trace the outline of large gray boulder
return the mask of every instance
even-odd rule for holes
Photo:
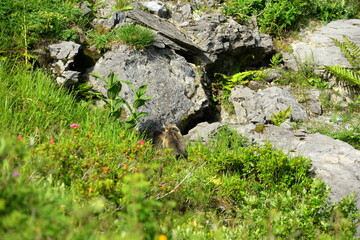
[[[350,194],[360,194],[360,151],[346,143],[317,133],[313,134],[308,134],[301,131],[293,131],[272,125],[268,125],[259,133],[255,131],[256,124],[248,124],[246,125],[228,125],[233,129],[250,140],[262,144],[268,141],[277,149],[280,149],[292,156],[303,156],[311,159],[314,168],[315,176],[321,179],[331,187],[331,201],[338,201],[342,198]],[[205,122],[199,124],[189,132],[185,137],[191,141],[202,141],[207,142],[210,135],[217,131],[225,123],[214,123],[210,124]],[[356,206],[360,208],[360,200],[358,195]]]
[[[261,90],[255,91],[245,86],[239,85],[232,90],[229,100],[234,106],[237,122],[237,123],[242,124],[255,123],[260,124],[269,123],[272,116],[280,111],[284,111],[291,105],[291,111],[290,120],[297,122],[305,122],[308,118],[307,113],[303,106],[297,102],[293,96],[287,90],[277,87],[272,87]]]
[[[140,127],[152,127],[166,123],[171,123],[178,124],[181,129],[191,117],[192,119],[210,105],[200,81],[201,76],[194,66],[189,64],[184,58],[178,55],[174,51],[167,49],[159,49],[151,47],[143,51],[137,51],[130,47],[124,45],[120,45],[111,51],[107,52],[96,64],[93,71],[100,74],[106,78],[112,72],[119,74],[119,79],[132,82],[137,87],[149,82],[147,94],[154,97],[145,104],[140,110],[150,114],[146,117]],[[94,89],[106,95],[105,83],[98,79],[90,76],[90,82]],[[132,92],[125,83],[123,89],[122,96],[131,102],[133,98]]]
[[[209,84],[215,72],[229,73],[237,65],[248,56],[253,55],[252,61],[248,61],[245,65],[254,65],[262,61],[272,50],[272,41],[269,36],[260,34],[255,26],[251,27],[239,24],[230,18],[228,19],[219,13],[210,13],[202,15],[195,14],[190,3],[182,3],[178,5],[189,11],[184,13],[177,8],[169,8],[172,17],[159,17],[159,12],[155,9],[151,10],[154,14],[141,10],[137,8],[126,12],[113,12],[110,19],[99,19],[95,21],[111,29],[123,24],[132,23],[140,24],[153,30],[156,36],[155,41],[151,47],[142,51],[136,51],[131,48],[124,46],[115,47],[98,60],[93,70],[101,74],[105,77],[111,72],[118,73],[121,79],[133,82],[137,87],[147,82],[151,82],[148,89],[148,94],[154,96],[141,110],[149,113],[142,126],[171,122],[177,124],[182,130],[186,130],[197,123],[199,119],[203,119],[210,105],[203,86]],[[105,94],[105,83],[90,76],[90,81],[96,90]],[[156,1],[139,3],[148,8],[153,7],[162,7],[163,3]],[[130,89],[124,88],[124,95],[128,100],[132,99]]]

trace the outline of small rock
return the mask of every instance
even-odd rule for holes
[[[143,6],[147,8],[151,13],[155,13],[157,15],[162,18],[168,18],[170,15],[167,9],[166,10],[166,6],[163,2],[157,1],[152,1],[148,2],[140,2],[142,5]]]
[[[270,122],[272,116],[280,111],[284,111],[290,106],[292,106],[290,118],[292,121],[299,122],[305,122],[308,118],[306,111],[295,99],[287,90],[277,87],[273,87],[267,88],[261,91],[254,91],[247,87],[239,85],[234,88],[229,99],[229,101],[233,103],[238,121],[239,124],[255,123],[260,124],[264,124]]]
[[[48,50],[49,48],[50,56],[58,60],[62,60],[64,61],[71,60],[78,54],[80,47],[80,45],[76,43],[72,42],[65,41],[58,43],[49,45]]]

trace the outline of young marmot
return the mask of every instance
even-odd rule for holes
[[[182,135],[181,134],[180,130],[174,125],[170,124],[166,126],[164,130],[160,131],[158,130],[154,132],[153,141],[154,145],[156,149],[168,149],[166,148],[172,149],[172,150],[171,154],[177,157],[181,156],[182,157],[187,158],[186,149],[186,142]]]

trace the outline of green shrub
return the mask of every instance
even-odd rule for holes
[[[65,238],[68,233],[71,223],[66,215],[70,209],[59,206],[71,206],[68,199],[62,196],[51,189],[40,188],[35,184],[31,184],[26,183],[25,176],[18,176],[11,172],[6,173],[2,172],[0,194],[0,234],[3,239],[35,239],[40,236],[42,239],[49,238]]]
[[[154,40],[154,36],[153,32],[149,29],[138,25],[131,24],[127,24],[117,29],[115,33],[115,39],[119,39],[120,40],[124,43],[135,47],[141,49],[143,49],[147,47],[152,44]]]
[[[320,236],[342,236],[351,237],[355,233],[354,227],[358,218],[358,213],[354,206],[354,196],[344,200],[353,211],[349,212],[344,211],[340,213],[336,210],[344,203],[333,204],[329,203],[328,189],[324,183],[311,177],[310,166],[310,160],[300,157],[292,158],[278,150],[274,150],[269,144],[262,147],[251,144],[229,129],[224,128],[216,134],[208,146],[210,150],[202,149],[201,153],[212,168],[218,172],[217,176],[212,175],[208,176],[202,175],[202,179],[207,178],[209,189],[213,194],[212,198],[217,199],[215,203],[207,203],[220,207],[219,219],[231,219],[227,225],[221,229],[221,233],[236,239],[260,239],[266,237],[285,238],[291,236],[307,239],[314,239]],[[200,221],[199,226],[206,230],[206,224]],[[338,232],[339,223],[343,231]]]
[[[276,79],[276,83],[286,85],[291,85],[294,87],[298,87],[307,88],[311,87],[321,89],[326,89],[330,87],[328,83],[325,81],[318,75],[314,72],[316,68],[313,55],[302,61],[299,57],[295,57],[296,63],[298,70],[296,71],[287,71],[281,70],[282,74],[280,78]]]
[[[281,37],[285,33],[296,28],[304,13],[304,9],[306,9],[306,3],[299,3],[299,2],[284,0],[286,1],[267,1],[267,2],[261,16],[258,20],[259,26],[259,30],[265,33],[267,33],[277,37]]]
[[[33,176],[43,178],[51,176],[55,182],[62,183],[75,190],[80,194],[84,196],[102,196],[113,202],[118,204],[122,197],[122,188],[123,177],[134,172],[140,171],[152,171],[151,165],[143,164],[144,160],[151,156],[149,150],[149,143],[144,141],[139,143],[124,131],[117,131],[118,134],[124,134],[119,136],[118,143],[102,139],[101,134],[96,132],[96,129],[83,130],[76,125],[72,125],[64,134],[67,138],[59,138],[53,142],[45,142],[31,152],[31,157],[24,163],[24,171],[29,174],[33,173]]]
[[[128,24],[112,31],[104,29],[91,30],[91,29],[86,32],[87,38],[90,45],[94,45],[100,53],[110,49],[111,42],[121,41],[122,43],[133,46],[139,49],[143,49],[149,46],[153,43],[154,39],[154,34],[150,29],[137,25],[132,24]]]
[[[288,0],[282,1],[260,0],[232,0],[223,2],[223,7],[227,15],[234,16],[240,20],[240,22],[249,20],[252,16],[256,17],[260,30],[273,36],[279,38],[286,36],[289,31],[298,29],[302,24],[306,24],[311,19],[318,19],[327,22],[338,19],[346,19],[354,17],[359,14],[360,4],[357,2],[352,0],[348,1],[338,0],[334,1],[330,0],[314,1],[316,0],[304,0],[292,1]]]
[[[311,1],[312,5],[311,11],[313,16],[314,16],[326,23],[327,23],[333,20],[342,19],[349,19],[353,17],[356,17],[359,13],[360,7],[360,3],[352,0],[346,0],[348,1],[340,0],[322,0],[318,1]]]

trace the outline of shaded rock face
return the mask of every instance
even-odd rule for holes
[[[152,47],[140,52],[121,44],[115,49],[105,54],[96,64],[93,71],[100,74],[106,78],[112,72],[119,74],[119,79],[129,81],[137,87],[149,82],[147,95],[154,97],[145,104],[140,110],[150,114],[144,118],[139,128],[159,126],[166,123],[170,123],[177,124],[184,129],[186,121],[182,122],[183,119],[190,119],[199,113],[205,111],[205,108],[209,107],[209,102],[204,90],[200,82],[200,76],[190,64],[188,64],[184,58],[174,53],[174,51],[167,49],[157,49]],[[90,82],[94,89],[102,93],[106,96],[105,84],[101,80],[90,77]],[[123,84],[122,96],[131,102],[133,99],[132,92],[126,84]]]
[[[290,118],[293,121],[301,122],[306,121],[308,117],[306,110],[301,106],[287,90],[276,87],[271,87],[263,90],[255,91],[247,87],[242,86],[238,86],[233,89],[229,101],[233,103],[237,119],[239,124],[243,124],[252,123],[262,124],[269,123],[273,112],[275,114],[280,111],[284,111],[290,106],[292,106]]]
[[[313,134],[308,134],[301,131],[293,131],[272,125],[267,125],[262,133],[258,133],[253,130],[257,127],[253,124],[245,125],[230,125],[230,127],[250,140],[263,144],[268,140],[276,149],[280,149],[292,156],[303,156],[311,159],[315,174],[315,176],[321,179],[331,187],[331,201],[338,201],[342,198],[348,195],[360,192],[360,152],[348,144],[317,133]],[[204,122],[199,124],[188,133],[185,137],[191,141],[200,141],[207,142],[213,133],[219,130],[224,124],[220,123],[208,123]],[[360,208],[360,200],[358,196],[356,206]]]
[[[272,52],[272,39],[267,35],[260,34],[255,27],[252,29],[245,25],[241,25],[231,19],[226,19],[223,15],[219,14],[204,15],[198,18],[199,19],[190,20],[189,25],[183,27],[194,39],[194,42],[199,45],[203,52],[207,55],[211,62],[207,67],[207,71],[211,73],[220,72],[228,74],[238,65],[245,60],[245,65],[254,66],[258,64],[266,58],[268,54]]]
[[[157,31],[157,42],[169,47],[186,57],[188,61],[205,66],[206,70],[211,73],[218,72],[229,73],[247,57],[251,55],[251,61],[247,61],[245,65],[254,65],[258,64],[266,58],[268,54],[272,53],[273,49],[272,41],[270,36],[259,33],[255,26],[253,30],[247,26],[239,24],[232,19],[228,19],[220,13],[207,14],[194,17],[190,3],[183,3],[176,6],[172,11],[174,17],[169,20],[158,18],[157,16],[143,12],[139,10],[133,10],[126,13],[127,17],[136,22],[139,22]]]

